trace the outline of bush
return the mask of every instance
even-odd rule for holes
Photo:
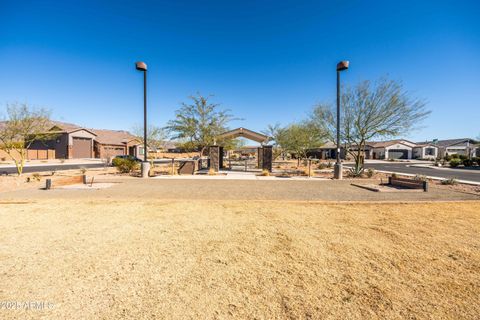
[[[417,181],[423,181],[423,182],[427,181],[427,177],[424,175],[419,175],[417,174],[413,179]]]
[[[375,170],[370,168],[366,170],[366,175],[368,178],[372,178],[374,176],[375,172]]]
[[[441,184],[444,185],[456,185],[458,183],[456,179],[454,178],[449,178],[451,179],[446,179],[441,181]]]
[[[327,168],[327,164],[326,164],[322,162],[319,163],[317,168],[321,170]]]
[[[449,160],[446,161],[450,161],[452,159],[457,159],[461,157],[457,154],[453,154],[449,156]]]
[[[121,173],[130,173],[136,169],[138,168],[138,163],[135,161],[130,159],[114,158],[112,161],[112,165],[117,168],[117,170]]]
[[[461,160],[458,158],[453,158],[453,156],[449,163],[450,165],[450,167],[454,168],[460,166],[458,165],[462,164],[462,160]]]
[[[472,157],[472,159],[471,159],[473,163],[473,165],[475,165],[480,166],[480,157]]]
[[[464,159],[463,161],[463,165],[466,167],[470,167],[473,166],[473,160],[471,159]]]
[[[464,160],[468,159],[469,158],[465,155],[461,155],[463,154],[459,155],[458,154],[459,159],[463,161]]]

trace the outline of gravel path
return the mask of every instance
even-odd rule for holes
[[[370,191],[350,185],[354,181],[311,180],[307,181],[289,180],[282,181],[218,180],[170,180],[152,179],[146,180],[130,178],[117,178],[113,180],[104,180],[110,182],[117,182],[110,188],[99,190],[53,190],[47,191],[35,189],[0,193],[0,200],[8,200],[65,199],[154,199],[159,200],[163,199],[182,200],[196,199],[201,200],[280,200],[303,201],[419,201],[442,200],[480,200],[480,196],[432,187],[429,192],[392,192],[386,193]],[[355,183],[362,183],[362,180],[355,180]]]

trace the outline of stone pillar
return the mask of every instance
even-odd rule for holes
[[[257,150],[257,158],[258,164],[257,162],[257,166],[260,170],[262,168],[263,158],[263,149],[262,147],[258,147]]]
[[[219,147],[219,167],[221,170],[224,166],[223,161],[224,153],[224,149],[223,147]]]
[[[215,145],[209,147],[209,169],[213,169],[216,172],[218,172],[220,168],[220,147]]]
[[[263,170],[267,170],[270,172],[272,172],[272,164],[273,158],[272,151],[272,146],[263,146],[263,152],[262,168]]]

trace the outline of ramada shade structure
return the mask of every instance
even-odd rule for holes
[[[269,136],[260,133],[244,128],[240,127],[223,133],[217,136],[216,138],[219,139],[227,139],[231,138],[231,139],[239,137],[243,137],[250,140],[255,141],[262,144],[262,145],[267,144],[270,138]]]

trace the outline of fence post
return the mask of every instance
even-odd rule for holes
[[[308,177],[311,177],[311,159],[308,159]]]
[[[390,175],[388,178],[388,184],[391,185],[392,183],[392,178]]]
[[[428,192],[429,186],[428,181],[423,181],[423,186],[424,192]]]
[[[52,182],[51,179],[46,179],[46,185],[45,189],[48,190],[52,189],[51,188],[51,186]]]
[[[172,175],[175,175],[175,169],[174,162],[174,158],[170,159],[172,160]]]

